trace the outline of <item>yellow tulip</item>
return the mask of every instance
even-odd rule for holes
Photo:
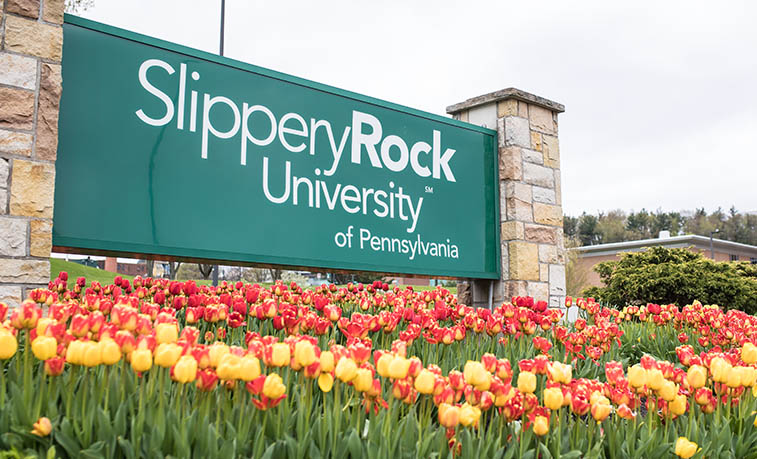
[[[564,400],[562,392],[560,388],[546,388],[543,393],[543,400],[544,406],[552,410],[556,410],[561,408]]]
[[[355,378],[352,380],[353,386],[358,392],[365,392],[369,391],[372,387],[373,383],[373,379],[371,370],[363,368],[357,370]]]
[[[706,384],[707,374],[706,368],[702,366],[698,365],[692,365],[687,372],[687,379],[690,386],[694,389],[698,389],[702,387]]]
[[[78,365],[82,365],[83,353],[83,345],[84,345],[82,341],[75,340],[69,343],[66,353],[66,361],[72,364]]]
[[[383,353],[376,363],[376,368],[378,373],[381,377],[388,378],[389,376],[389,368],[394,359],[394,355],[389,353]]]
[[[133,370],[137,372],[142,372],[147,371],[151,368],[152,364],[152,355],[149,349],[143,348],[132,351],[131,358],[131,365]]]
[[[756,346],[750,342],[745,342],[741,350],[741,358],[744,363],[749,364],[757,363],[757,346]]]
[[[433,393],[435,382],[435,376],[432,372],[427,369],[423,369],[420,373],[415,379],[414,386],[419,393],[427,395]]]
[[[281,377],[276,373],[272,373],[267,376],[264,383],[263,388],[263,394],[270,399],[277,399],[284,395],[286,388],[283,382]]]
[[[314,347],[309,341],[301,340],[296,343],[294,353],[295,361],[302,367],[306,367],[314,363],[317,359]]]
[[[331,391],[334,383],[334,379],[330,373],[321,373],[318,378],[318,385],[322,392],[327,393]]]
[[[196,378],[198,364],[194,357],[190,355],[184,355],[177,361],[173,369],[173,375],[175,380],[180,383],[188,383],[193,382]]]
[[[710,366],[710,371],[712,375],[713,381],[721,383],[727,382],[729,375],[731,371],[731,364],[724,359],[720,357],[716,357],[711,360]]]
[[[224,343],[216,342],[209,346],[208,353],[209,358],[211,367],[216,368],[218,365],[222,357],[230,353],[230,348]]]
[[[660,396],[666,401],[670,402],[673,401],[678,392],[678,388],[674,382],[668,380],[664,380],[658,392]]]
[[[547,418],[543,416],[536,416],[534,420],[533,429],[534,433],[538,436],[542,436],[549,432],[549,422]]]
[[[647,384],[647,370],[640,365],[636,364],[628,369],[628,378],[629,382],[634,388],[638,388],[642,387]]]
[[[240,360],[239,365],[239,373],[240,379],[247,382],[251,381],[261,375],[261,370],[259,360],[255,356],[251,355],[246,355]]]
[[[52,425],[50,420],[46,417],[40,417],[37,422],[33,424],[33,429],[31,433],[40,437],[44,437],[49,435],[52,430]]]
[[[0,329],[0,360],[5,360],[10,358],[16,353],[18,346],[17,342],[16,337],[9,332],[4,329]]]
[[[169,368],[176,363],[181,355],[181,348],[179,345],[171,343],[164,343],[158,345],[155,351],[154,359],[156,365],[166,368]]]
[[[160,323],[155,326],[155,330],[156,334],[155,336],[157,344],[169,343],[173,343],[177,342],[178,338],[178,329],[176,324],[168,323]]]
[[[461,424],[466,427],[477,424],[480,417],[481,413],[480,409],[476,407],[470,405],[466,402],[461,406],[459,419]]]
[[[409,369],[411,364],[410,360],[400,356],[395,356],[391,362],[388,368],[388,372],[389,378],[394,379],[405,379],[408,375]]]
[[[676,455],[682,458],[687,459],[693,456],[697,451],[698,445],[695,443],[690,441],[684,437],[679,437],[676,442],[674,451]]]
[[[526,371],[519,372],[517,384],[519,390],[523,393],[533,393],[536,388],[536,377],[534,373]]]
[[[93,367],[98,365],[102,363],[101,349],[98,343],[92,341],[88,341],[83,343],[82,364],[87,367]]]
[[[670,412],[674,415],[679,416],[686,412],[686,396],[682,394],[677,394],[673,401],[669,403]]]
[[[280,367],[289,365],[291,356],[291,352],[288,344],[284,343],[276,343],[272,345],[272,354],[271,361],[272,365],[276,367]]]
[[[40,360],[47,360],[57,355],[57,342],[55,338],[46,336],[38,336],[32,343],[31,348],[35,357]]]
[[[439,423],[444,427],[449,428],[454,428],[460,421],[460,407],[443,403],[439,405],[438,412]]]
[[[336,366],[335,371],[335,376],[343,382],[347,383],[353,380],[357,375],[357,365],[351,358],[345,357],[340,359]]]
[[[112,339],[105,339],[99,342],[100,350],[102,358],[102,362],[106,365],[112,365],[120,361],[121,357],[121,350],[117,343]]]
[[[330,351],[325,351],[321,353],[320,360],[320,372],[330,372],[334,370],[334,354]]]
[[[647,371],[647,384],[649,388],[656,391],[660,389],[665,381],[664,375],[661,370],[654,368]]]
[[[232,354],[225,354],[220,360],[216,372],[219,378],[223,380],[231,380],[238,379],[241,374],[241,359],[239,356]]]

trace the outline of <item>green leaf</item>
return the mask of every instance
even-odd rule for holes
[[[48,450],[46,454],[46,459],[55,459],[56,455],[56,451],[54,446],[51,446]]]
[[[105,457],[105,449],[106,443],[103,441],[98,441],[90,446],[90,447],[84,450],[79,451],[78,456],[79,457],[87,459],[99,459]]]
[[[122,452],[127,459],[135,459],[135,455],[134,446],[130,442],[130,441],[123,438],[119,436],[117,440]]]

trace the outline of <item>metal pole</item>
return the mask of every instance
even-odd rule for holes
[[[220,55],[224,57],[224,43],[225,21],[225,0],[221,0],[221,10],[220,33]]]
[[[491,279],[489,286],[489,296],[488,300],[489,305],[488,306],[489,310],[493,310],[493,290],[495,281]]]
[[[710,243],[711,259],[715,260],[714,259],[714,255],[713,240],[713,234],[711,231],[710,236]]]

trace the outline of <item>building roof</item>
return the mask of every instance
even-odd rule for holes
[[[710,237],[695,235],[684,235],[682,236],[677,236],[602,244],[578,247],[569,249],[579,253],[579,256],[588,256],[611,255],[619,252],[638,251],[651,246],[661,246],[669,248],[684,248],[692,246],[696,248],[709,250],[710,246]],[[757,246],[739,243],[713,238],[712,241],[713,248],[721,252],[726,251],[730,253],[753,257],[757,257]]]

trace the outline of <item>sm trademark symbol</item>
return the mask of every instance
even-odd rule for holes
[[[425,192],[427,193],[431,193],[431,195],[434,191],[433,187],[429,186],[425,186]]]

